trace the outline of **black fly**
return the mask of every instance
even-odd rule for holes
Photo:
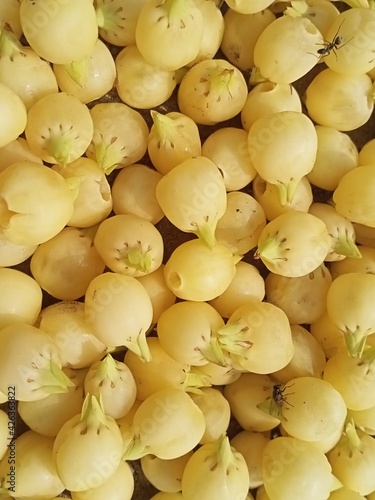
[[[272,388],[272,397],[267,397],[266,400],[261,403],[257,406],[259,409],[272,416],[279,419],[282,417],[286,422],[287,418],[283,414],[283,409],[287,404],[290,408],[294,406],[286,400],[287,396],[294,394],[290,392],[289,393],[285,393],[286,390],[294,385],[294,383],[286,386],[280,383],[275,383]],[[285,409],[289,409],[288,407]]]
[[[293,394],[293,393],[284,394],[285,390],[292,386],[286,386],[282,389],[282,384],[278,383],[279,384],[274,384],[273,388],[272,397],[274,401],[279,408],[281,408],[284,404],[285,403],[292,407],[294,406],[286,400],[286,396]]]

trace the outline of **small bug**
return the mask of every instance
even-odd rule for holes
[[[317,50],[317,54],[320,56],[326,56],[330,54],[332,51],[335,55],[337,60],[337,55],[336,51],[342,48],[348,43],[352,40],[352,38],[342,45],[343,38],[339,34],[339,32],[345,20],[346,19],[344,19],[338,28],[338,29],[331,42],[327,41],[326,40],[323,46],[323,47]]]
[[[286,396],[293,394],[293,393],[284,394],[286,389],[287,389],[292,386],[286,386],[282,389],[282,384],[278,383],[279,384],[274,384],[273,388],[272,397],[274,401],[279,408],[281,408],[284,404],[285,403],[292,407],[294,406],[286,400]]]

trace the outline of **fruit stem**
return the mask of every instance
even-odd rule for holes
[[[255,259],[262,257],[265,260],[269,262],[273,262],[276,260],[282,259],[281,254],[280,243],[276,237],[269,237],[265,242],[258,246],[254,256]]]
[[[230,465],[233,461],[233,453],[231,448],[229,439],[227,435],[223,434],[214,444],[216,449],[215,451],[217,458],[217,462],[220,467],[227,471]]]
[[[183,389],[187,392],[195,393],[200,394],[203,392],[199,389],[202,387],[211,387],[212,383],[211,385],[208,375],[203,374],[190,371],[186,373],[185,379],[183,383]]]
[[[57,363],[51,359],[43,356],[38,357],[38,362],[33,364],[33,368],[25,370],[25,377],[27,377],[28,381],[34,384],[34,390],[41,389],[48,394],[59,394],[67,392],[69,387],[74,387],[75,385],[63,371]]]
[[[226,68],[224,70],[218,69],[214,72],[211,78],[210,85],[210,92],[218,97],[222,94],[225,90],[231,98],[231,90],[230,92],[231,83],[233,80],[234,70]]]
[[[136,246],[126,246],[124,250],[118,250],[120,256],[118,260],[123,261],[126,267],[129,267],[147,274],[150,271],[152,263],[152,258],[150,254],[151,248],[148,248],[145,252],[142,248],[140,241]]]
[[[82,88],[84,87],[86,83],[88,78],[89,68],[89,58],[85,58],[79,61],[74,61],[69,64],[64,65],[64,70],[75,83]]]
[[[73,138],[69,136],[69,132],[63,132],[56,135],[52,134],[46,141],[46,148],[49,154],[54,157],[58,164],[64,167],[70,162],[70,158],[72,147]]]
[[[134,437],[125,450],[122,456],[122,460],[129,461],[138,460],[140,459],[149,453],[148,446],[141,442],[140,436],[134,436]]]
[[[96,377],[101,381],[108,379],[113,382],[117,381],[118,375],[115,359],[108,353],[98,365],[96,373]]]
[[[345,234],[340,236],[336,239],[333,247],[333,251],[339,255],[342,255],[346,257],[355,258],[361,258],[362,256],[353,238],[349,234],[347,230],[345,230]]]
[[[194,232],[198,237],[208,248],[212,250],[216,243],[215,231],[217,224],[216,220],[210,224],[207,220],[200,223],[193,223],[198,228]]]
[[[0,31],[0,57],[8,57],[12,62],[15,56],[20,55],[24,57],[26,56],[25,52],[23,51],[23,47],[17,37],[13,32],[11,26],[7,23],[3,23],[2,29]]]
[[[126,347],[135,354],[143,361],[148,362],[152,359],[150,350],[147,341],[145,333],[140,330],[140,331],[135,339],[130,339],[124,343],[125,347]]]
[[[102,395],[98,398],[92,394],[88,393],[85,398],[82,408],[81,415],[81,422],[85,423],[88,429],[92,429],[98,431],[104,427],[108,428],[107,418],[104,411],[102,399]]]
[[[165,146],[168,141],[171,147],[174,148],[174,141],[181,136],[178,131],[179,128],[181,128],[181,124],[176,124],[176,122],[170,117],[151,109],[150,113],[154,124],[154,128],[155,132],[161,143]]]
[[[225,366],[228,364],[226,360],[217,338],[211,337],[210,341],[205,348],[200,348],[200,351],[205,358],[210,362],[217,364],[221,366]]]
[[[241,321],[237,321],[237,322],[225,325],[217,331],[217,335],[219,344],[222,350],[241,356],[245,353],[251,348],[253,344],[248,338],[249,329],[247,325],[244,325]]]
[[[347,444],[350,450],[350,452],[359,451],[360,451],[362,447],[362,443],[356,431],[356,429],[353,420],[347,424],[345,429],[345,433],[347,440]]]
[[[361,357],[365,347],[367,341],[366,337],[361,330],[357,329],[355,331],[351,331],[347,328],[343,331],[344,337],[349,355],[353,357]]]
[[[184,23],[182,22],[182,18],[189,13],[189,2],[186,0],[164,0],[163,6],[167,14],[168,20],[168,28],[176,29],[180,29],[184,27]]]
[[[99,166],[104,172],[108,176],[112,171],[116,169],[119,164],[126,158],[122,148],[116,144],[117,141],[117,137],[112,137],[109,143],[104,142],[104,140],[97,144],[95,144],[95,159]]]
[[[298,181],[291,179],[288,183],[284,183],[280,182],[281,183],[276,184],[277,190],[278,188],[279,201],[282,207],[283,206],[284,206],[291,203],[292,202],[298,185]]]
[[[37,382],[39,382],[40,386],[44,389],[50,394],[66,393],[69,387],[74,387],[75,385],[71,380],[55,362],[49,359],[49,364],[48,368],[42,368],[38,369],[38,374],[39,374]]]
[[[110,32],[114,32],[120,28],[121,28],[121,22],[125,19],[119,15],[121,11],[122,13],[123,7],[115,8],[111,2],[107,2],[96,8],[96,19],[98,27],[106,31]]]

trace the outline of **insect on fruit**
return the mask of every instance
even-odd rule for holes
[[[342,36],[339,35],[339,32],[343,23],[344,23],[345,19],[344,19],[340,25],[338,29],[331,42],[327,41],[326,40],[323,46],[323,47],[317,50],[317,54],[320,56],[326,56],[330,54],[332,51],[335,55],[337,60],[337,55],[336,51],[342,48],[348,43],[352,40],[353,37],[342,45]]]
[[[294,393],[290,393],[284,394],[286,389],[287,389],[292,386],[287,386],[283,387],[282,384],[278,383],[279,384],[274,384],[273,389],[272,396],[273,400],[280,409],[284,404],[285,403],[290,406],[293,407],[293,405],[286,400],[286,396],[293,394]]]

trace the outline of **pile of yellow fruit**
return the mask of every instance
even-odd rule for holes
[[[375,91],[375,8],[372,0],[224,0],[0,0],[0,500],[53,500],[64,497],[78,500],[375,500],[375,140],[372,121]]]

